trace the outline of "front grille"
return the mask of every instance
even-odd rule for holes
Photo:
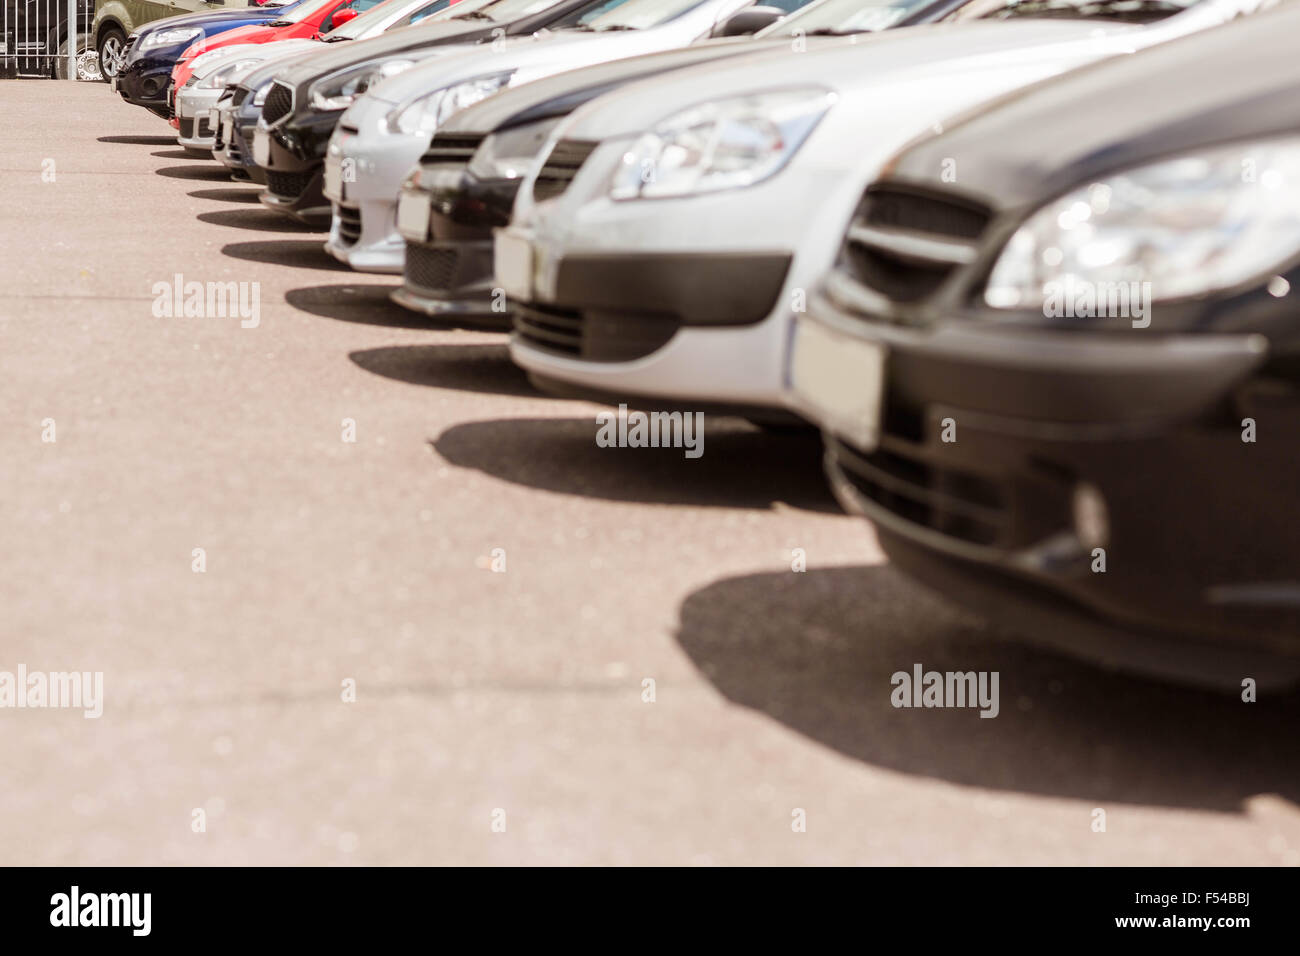
[[[189,139],[193,138],[194,126],[194,120],[191,118],[185,118],[183,117],[179,119],[179,134],[181,138]]]
[[[469,133],[439,133],[434,136],[428,149],[422,158],[422,164],[429,164],[439,162],[454,162],[467,163],[485,138],[485,134]]]
[[[654,313],[605,313],[593,310],[587,312],[549,305],[527,304],[514,302],[513,327],[520,338],[545,351],[597,362],[622,362],[635,360],[651,354],[666,345],[681,327],[681,321],[672,316]]]
[[[211,135],[212,131],[208,117],[204,116],[199,118],[197,125],[197,138],[204,138]]]
[[[292,89],[276,81],[271,87],[262,108],[262,117],[268,124],[272,124],[291,112],[293,105],[293,94]]]
[[[279,172],[266,170],[268,191],[277,196],[289,199],[297,199],[304,193],[311,181],[313,175],[310,171],[306,172]]]
[[[458,249],[431,244],[407,242],[406,247],[404,277],[407,283],[420,288],[436,291],[445,291],[453,289],[460,258]]]
[[[987,209],[962,198],[895,184],[874,184],[866,191],[855,212],[842,249],[840,266],[858,282],[898,303],[913,303],[933,295],[958,268],[975,258],[975,245],[992,217]]]
[[[345,206],[336,203],[333,207],[335,216],[338,222],[339,237],[343,244],[350,246],[359,241],[362,230],[361,216],[360,209]]]
[[[575,140],[561,140],[555,146],[539,172],[533,187],[533,193],[535,201],[543,201],[563,194],[585,161],[599,144],[595,142]]]
[[[234,93],[232,101],[232,106],[237,108],[242,105],[250,94],[251,91],[242,87],[237,87]]]
[[[900,441],[888,442],[876,451],[864,454],[842,442],[831,440],[836,460],[845,476],[859,494],[906,521],[975,545],[1008,547],[1012,545],[1012,518],[1003,488],[989,478],[938,464],[925,458],[916,447]]]

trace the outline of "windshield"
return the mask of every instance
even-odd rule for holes
[[[820,0],[811,5],[758,32],[756,36],[784,36],[798,31],[803,35],[844,35],[888,29],[913,14],[934,4],[936,0]]]
[[[300,22],[332,4],[336,0],[304,0],[302,2],[267,24],[268,25],[286,25]]]
[[[954,21],[978,19],[1047,18],[1068,19],[1100,19],[1139,23],[1149,23],[1175,14],[1206,0],[974,0],[947,18]]]
[[[376,28],[389,18],[405,9],[415,6],[428,0],[384,0],[363,13],[332,30],[327,35],[329,39],[355,39],[371,28]]]
[[[691,11],[703,5],[708,0],[607,0],[607,2],[589,8],[578,18],[565,24],[571,28],[597,31],[642,29],[659,25]]]
[[[560,0],[490,0],[485,4],[479,5],[474,12],[476,17],[506,23],[543,11],[555,5]]]

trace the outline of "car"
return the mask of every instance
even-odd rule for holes
[[[173,58],[193,41],[196,29],[203,33],[218,33],[251,23],[266,22],[303,0],[287,4],[278,3],[236,2],[228,7],[220,0],[102,0],[97,0],[91,31],[102,77],[110,83],[125,66],[132,52],[151,63],[156,59]],[[131,97],[152,101],[165,94],[161,80],[156,80],[156,65],[138,67],[150,75],[139,79],[139,87],[131,87]],[[137,43],[142,33],[152,37],[147,48],[141,49]],[[139,103],[151,109],[153,103]]]
[[[66,2],[29,3],[18,0],[4,0],[0,10],[0,77],[17,76],[39,76],[68,78],[67,20],[68,6]],[[88,0],[78,0],[76,67],[77,79],[100,80],[97,59],[89,49],[89,38],[93,4]]]
[[[385,0],[365,13],[346,21],[318,39],[281,40],[273,44],[236,44],[215,49],[177,65],[172,72],[173,89],[177,90],[175,108],[179,132],[178,143],[188,149],[210,152],[215,144],[216,124],[212,123],[211,112],[228,86],[267,61],[311,50],[326,51],[322,45],[367,38],[381,34],[386,30],[415,22],[448,6],[448,0]]]
[[[949,21],[912,30],[885,31],[824,52],[810,41],[807,52],[767,54],[628,87],[578,110],[554,135],[556,158],[535,173],[544,189],[526,183],[519,191],[510,226],[497,234],[494,268],[515,312],[510,354],[538,386],[558,394],[610,402],[734,412],[764,424],[797,423],[782,377],[792,318],[806,302],[808,292],[834,262],[840,238],[863,188],[890,154],[912,137],[985,100],[1109,56],[1122,55],[1211,26],[1252,9],[1257,0],[1199,0],[1188,5],[1098,0],[1037,0],[996,8],[991,18],[976,4],[957,10]],[[689,145],[692,126],[718,124],[771,145],[754,153],[757,162],[724,176],[693,163],[676,169],[677,156],[706,156]],[[798,89],[822,90],[835,101],[820,111],[815,94],[798,95]],[[768,122],[792,123],[789,134],[773,140]],[[549,179],[561,172],[566,177],[560,190]],[[582,162],[569,158],[582,146]]]
[[[826,429],[827,465],[837,495],[852,512],[868,516],[894,565],[1024,638],[1117,668],[1241,691],[1244,679],[1282,684],[1300,679],[1300,547],[1290,520],[1300,499],[1300,310],[1300,67],[1290,42],[1300,28],[1300,3],[1045,83],[906,148],[861,195],[833,270],[796,324],[790,376],[807,410]],[[937,163],[960,156],[956,181],[936,176]]]
[[[323,196],[323,172],[326,147],[345,108],[373,82],[466,45],[511,36],[529,36],[543,30],[556,28],[588,8],[609,0],[489,0],[470,7],[458,6],[454,15],[421,28],[394,33],[375,42],[359,44],[304,63],[278,75],[267,121],[265,165],[269,171],[267,191],[260,197],[263,204],[307,222],[329,226],[331,214],[330,202]]]
[[[391,294],[392,301],[415,311],[486,329],[509,331],[511,320],[501,295],[494,294],[493,229],[507,226],[522,177],[556,124],[584,103],[627,84],[677,70],[769,48],[787,48],[792,38],[833,32],[848,35],[924,23],[944,16],[967,0],[904,0],[865,7],[860,0],[819,0],[756,32],[752,39],[714,37],[682,49],[635,57],[564,73],[509,90],[454,115],[434,137],[419,166],[403,184],[398,203],[397,226],[406,243],[402,286]],[[875,11],[870,18],[862,19],[864,9]]]
[[[613,0],[584,12],[575,23],[540,37],[504,37],[487,48],[457,53],[415,67],[370,87],[342,116],[327,148],[323,189],[332,206],[330,234],[325,247],[332,256],[360,271],[401,273],[406,245],[396,229],[396,202],[401,183],[425,151],[436,128],[458,110],[502,90],[571,69],[642,54],[681,47],[723,28],[726,21],[753,0]]]
[[[253,134],[271,87],[282,73],[300,61],[296,56],[290,60],[261,65],[228,86],[215,108],[213,157],[230,170],[233,179],[266,185],[267,180],[265,169],[254,161],[252,150]],[[463,16],[489,0],[456,0],[428,13],[422,13],[414,24],[399,24],[400,28],[371,39],[351,41],[347,50],[387,49],[390,44],[402,48],[409,44],[418,44],[447,31],[456,34]],[[335,57],[336,51],[328,48],[301,55],[301,61]],[[358,57],[365,60],[369,54],[363,51]]]
[[[180,55],[180,63],[226,45],[270,43],[293,39],[311,39],[328,33],[336,26],[340,26],[379,4],[382,0],[303,0],[299,5],[264,23],[246,25],[214,37],[199,37]]]

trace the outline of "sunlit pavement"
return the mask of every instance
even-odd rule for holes
[[[708,419],[699,461],[677,450],[597,448],[596,405],[542,398],[507,360],[503,336],[438,329],[385,301],[397,279],[346,272],[320,249],[323,239],[260,207],[253,190],[176,147],[170,126],[94,84],[0,81],[1,408],[0,671],[103,671],[103,716],[86,720],[78,710],[0,708],[0,863],[923,863],[1300,864],[1297,695],[1245,703],[1114,675],[1008,642],[890,570],[866,525],[840,515],[824,488],[816,438],[765,435],[738,420]],[[892,708],[890,675],[924,669],[999,672],[1000,714]],[[255,329],[232,317],[160,317],[155,284],[251,282],[261,304]]]

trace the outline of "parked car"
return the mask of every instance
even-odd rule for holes
[[[270,90],[278,76],[299,62],[297,57],[289,61],[280,61],[258,66],[227,89],[218,102],[213,120],[214,135],[213,156],[229,169],[233,179],[266,184],[266,171],[254,162],[252,151],[253,133]],[[417,23],[404,25],[380,37],[351,41],[347,49],[361,50],[386,47],[391,41],[401,46],[415,37],[417,41],[430,35],[438,35],[444,22],[455,32],[448,20],[460,20],[466,14],[489,0],[457,0],[431,13],[421,14]],[[310,59],[335,57],[335,49],[311,51]],[[302,55],[304,62],[310,57]]]
[[[265,22],[304,0],[288,4],[277,2],[259,3],[236,0],[228,6],[220,0],[169,0],[165,3],[148,0],[96,0],[95,13],[91,29],[101,74],[105,80],[111,81],[124,68],[133,45],[138,56],[149,61],[172,59],[199,35],[226,31],[250,23]],[[149,77],[140,77],[139,86],[123,90],[124,96],[132,103],[139,99],[156,100],[165,93],[163,79],[154,84],[145,82],[157,76],[155,68],[140,66],[140,70],[149,69]],[[135,42],[144,32],[153,38],[143,51]]]
[[[588,105],[557,132],[556,158],[537,173],[540,185],[521,188],[510,227],[497,235],[495,278],[516,303],[511,355],[540,386],[558,393],[633,404],[728,409],[762,422],[790,415],[783,375],[792,318],[834,261],[839,241],[863,188],[890,154],[912,137],[981,102],[1102,58],[1132,52],[1223,21],[1255,6],[1255,0],[1194,0],[1188,6],[1084,0],[1037,0],[998,9],[988,20],[974,4],[956,11],[951,21],[917,30],[887,31],[823,53],[810,43],[805,54],[772,54],[717,69],[680,72],[653,84],[638,84]],[[728,173],[702,166],[710,154],[693,146],[696,126],[717,129],[723,126],[732,136],[753,136],[730,147],[755,160]],[[813,90],[833,96],[822,111]],[[772,131],[777,122],[789,128],[779,139]]]
[[[455,112],[504,89],[578,67],[684,46],[713,32],[753,0],[624,0],[586,10],[574,24],[539,37],[504,38],[485,49],[463,52],[420,65],[373,86],[344,113],[327,149],[323,192],[331,202],[333,215],[326,250],[359,271],[401,272],[406,246],[396,227],[396,201],[400,185],[427,148],[434,131]],[[355,175],[345,180],[345,167]]]
[[[218,48],[177,64],[172,73],[173,88],[177,90],[176,107],[180,144],[190,149],[211,151],[215,144],[215,126],[210,113],[225,91],[226,86],[240,79],[262,63],[313,49],[325,53],[326,47],[322,45],[376,36],[388,29],[412,23],[448,6],[449,0],[385,0],[365,13],[346,21],[318,39],[283,40],[272,44],[236,44]]]
[[[511,317],[494,291],[493,230],[507,225],[520,183],[556,124],[584,103],[630,83],[682,69],[766,49],[787,49],[793,37],[827,34],[854,35],[937,20],[967,0],[908,0],[864,5],[862,0],[818,0],[754,34],[753,39],[713,37],[682,49],[635,57],[565,73],[509,90],[454,115],[434,137],[419,166],[404,182],[398,203],[397,226],[406,243],[403,286],[391,294],[394,302],[428,315],[449,317],[458,323],[508,331]]]
[[[373,83],[418,63],[471,43],[510,36],[528,36],[545,29],[557,28],[587,9],[610,0],[490,0],[467,9],[458,6],[456,16],[429,24],[427,28],[398,32],[379,41],[342,49],[278,75],[267,120],[265,165],[269,173],[262,203],[301,219],[328,225],[331,213],[329,201],[323,196],[323,173],[325,150],[344,110]]]
[[[0,76],[40,76],[67,78],[67,0],[50,0],[46,2],[21,2],[17,0],[4,0],[0,10]],[[93,13],[91,0],[77,0],[77,79],[100,79],[96,58],[89,49],[89,36]]]
[[[214,37],[199,37],[180,55],[179,62],[183,63],[187,60],[225,45],[270,43],[293,39],[311,39],[327,33],[379,4],[382,0],[302,0],[300,5],[265,23],[243,26]]]
[[[1300,497],[1300,313],[1300,63],[1293,54],[1300,4],[1280,9],[1045,84],[922,141],[898,156],[860,198],[833,273],[796,326],[790,377],[805,406],[827,429],[828,469],[846,507],[871,517],[893,564],[1029,639],[1112,665],[1236,689],[1245,678],[1286,682],[1300,678],[1300,549],[1291,520]],[[955,182],[934,175],[945,157],[961,157]]]

